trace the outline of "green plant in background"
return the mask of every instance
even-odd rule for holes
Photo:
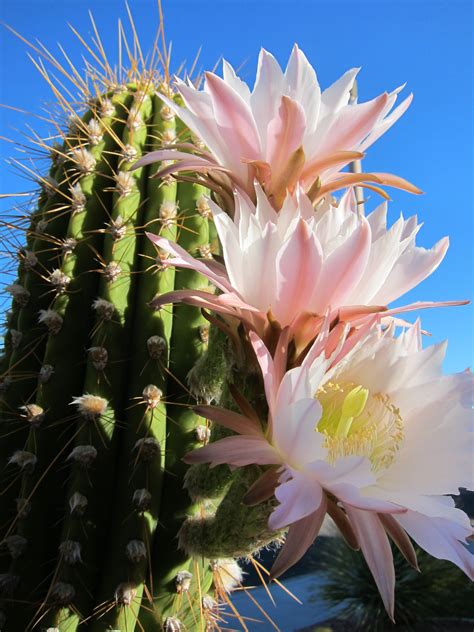
[[[4,220],[5,239],[11,241],[23,229],[25,244],[15,251],[19,261],[16,279],[6,288],[13,302],[7,319],[1,365],[0,626],[1,630],[58,629],[62,632],[86,627],[91,630],[202,630],[219,628],[219,604],[242,577],[234,556],[249,554],[264,543],[260,536],[268,511],[256,510],[243,533],[227,529],[231,515],[241,512],[239,500],[259,473],[258,467],[231,475],[227,467],[204,473],[197,468],[182,489],[187,471],[181,456],[210,439],[209,423],[190,408],[190,404],[211,399],[207,389],[232,377],[232,347],[213,331],[208,354],[209,324],[197,308],[181,305],[155,311],[153,297],[177,288],[207,289],[199,273],[162,266],[162,256],[145,236],[145,230],[167,236],[194,256],[211,257],[218,247],[203,187],[191,179],[152,178],[158,166],[130,169],[144,152],[193,140],[160,97],[160,92],[172,94],[167,73],[168,59],[164,53],[164,76],[157,71],[158,48],[145,65],[135,34],[128,71],[111,69],[105,57],[96,31],[98,71],[89,66],[83,78],[68,62],[62,65],[47,52],[36,49],[54,68],[49,74],[41,62],[37,67],[51,86],[67,124],[61,125],[53,115],[54,145],[36,139],[36,149],[51,156],[49,175],[33,174],[42,187],[33,213]],[[82,107],[72,106],[59,88],[65,76],[75,85]],[[191,376],[192,395],[188,387],[188,375],[201,357]],[[124,50],[131,50],[122,32]]]
[[[331,537],[319,542],[316,555],[318,568],[324,575],[324,583],[319,595],[327,603],[340,607],[336,619],[350,622],[351,629],[379,632],[400,628],[408,631],[419,622],[427,626],[429,621],[434,621],[445,618],[474,619],[474,609],[471,586],[467,583],[461,570],[449,563],[432,557],[416,546],[420,572],[409,565],[397,549],[393,549],[395,569],[397,580],[395,616],[396,627],[389,621],[373,577],[359,552],[349,548],[341,538]]]

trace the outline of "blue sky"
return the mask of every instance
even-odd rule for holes
[[[473,279],[472,98],[473,64],[472,45],[473,5],[470,0],[423,1],[255,0],[165,0],[163,4],[167,39],[173,42],[174,68],[186,59],[189,65],[202,45],[199,67],[210,69],[222,55],[236,66],[242,65],[241,76],[252,84],[259,48],[263,46],[275,54],[281,63],[285,63],[294,42],[298,43],[316,68],[321,85],[326,87],[350,67],[362,66],[358,91],[362,101],[407,81],[405,92],[414,91],[414,102],[401,121],[370,149],[364,170],[390,171],[402,175],[420,186],[427,193],[419,198],[393,190],[390,214],[392,221],[401,212],[408,216],[416,212],[425,224],[419,235],[420,245],[429,246],[446,234],[451,237],[451,246],[446,259],[436,273],[404,298],[402,302],[472,298]],[[0,5],[0,18],[31,40],[38,38],[51,50],[56,50],[57,41],[63,44],[73,60],[80,65],[81,47],[67,26],[68,21],[84,34],[91,33],[87,9],[92,9],[104,43],[113,61],[116,55],[116,23],[119,16],[126,21],[125,4],[114,0],[36,1],[4,0]],[[27,57],[26,46],[5,30],[0,36],[1,68],[0,102],[39,114],[44,103],[52,100],[50,92]],[[447,371],[462,370],[473,363],[473,310],[470,306],[426,311],[422,314],[424,328],[431,332],[433,342],[449,337],[448,357],[445,367]],[[129,1],[145,49],[153,40],[158,22],[156,1]],[[21,139],[19,131],[28,122],[41,132],[47,132],[43,124],[10,109],[0,111],[1,135]],[[0,172],[2,192],[22,189],[23,182],[3,166]],[[0,147],[2,161],[12,153],[12,146],[3,142]],[[369,203],[369,208],[378,201],[374,198]]]

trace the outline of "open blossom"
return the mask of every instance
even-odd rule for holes
[[[362,104],[349,103],[358,69],[351,69],[322,93],[315,72],[303,53],[295,45],[284,73],[271,53],[262,49],[259,59],[256,82],[253,92],[239,79],[230,65],[224,61],[223,80],[211,72],[205,73],[204,90],[198,90],[191,83],[177,82],[177,88],[186,106],[182,108],[164,95],[163,100],[203,142],[208,151],[194,149],[194,155],[186,152],[193,148],[188,145],[176,146],[184,151],[164,150],[150,153],[138,162],[137,166],[164,160],[175,160],[177,164],[164,168],[163,175],[185,171],[214,173],[213,185],[222,184],[224,173],[236,185],[245,190],[250,197],[254,196],[253,179],[258,179],[276,208],[280,208],[288,189],[292,192],[298,182],[308,191],[315,185],[319,197],[333,190],[339,190],[356,181],[370,181],[403,188],[416,193],[420,191],[402,179],[388,174],[343,174],[340,170],[363,153],[370,145],[390,128],[407,109],[412,99],[411,95],[393,110],[400,89],[382,95]]]
[[[307,196],[299,189],[294,196],[288,195],[279,214],[273,209],[261,188],[256,185],[257,206],[244,194],[237,192],[235,196],[236,212],[233,220],[213,202],[209,202],[222,246],[224,263],[196,260],[174,243],[155,235],[148,235],[157,246],[172,255],[163,264],[194,268],[207,277],[221,292],[218,296],[189,289],[158,296],[153,303],[155,307],[171,302],[182,301],[239,318],[261,335],[268,317],[277,321],[283,327],[289,325],[299,338],[304,323],[311,328],[330,308],[335,316],[343,310],[353,319],[356,314],[384,310],[386,305],[411,289],[433,272],[442,260],[448,247],[448,239],[444,238],[429,250],[416,246],[415,241],[419,226],[415,217],[406,220],[402,217],[389,229],[386,224],[387,208],[385,202],[366,218],[357,211],[354,197],[351,191],[344,195],[338,206],[322,205],[315,211]],[[416,304],[421,308],[430,304]]]
[[[267,470],[248,492],[247,502],[255,503],[275,495],[279,504],[269,518],[270,529],[290,527],[286,542],[272,570],[273,576],[280,574],[301,557],[317,535],[325,515],[329,513],[351,544],[361,549],[375,579],[389,614],[393,617],[395,579],[392,555],[387,535],[391,537],[410,563],[416,566],[416,556],[409,536],[433,556],[452,561],[474,580],[474,557],[463,544],[473,532],[468,517],[454,506],[449,494],[458,494],[460,487],[473,489],[472,470],[472,397],[474,380],[471,372],[442,376],[441,365],[445,351],[444,343],[422,350],[418,323],[397,338],[393,337],[392,327],[384,332],[375,327],[363,342],[332,367],[324,354],[316,355],[318,342],[300,367],[290,370],[281,378],[281,357],[273,359],[255,334],[251,334],[262,370],[269,407],[268,425],[265,432],[255,419],[213,407],[200,407],[200,412],[239,433],[212,443],[187,455],[187,461],[242,466],[254,463],[278,466]]]

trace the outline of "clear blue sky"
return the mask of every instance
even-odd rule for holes
[[[395,172],[413,181],[427,193],[418,198],[393,190],[391,209],[392,220],[402,211],[407,215],[417,213],[425,223],[418,240],[428,247],[445,234],[451,235],[451,247],[442,267],[429,279],[405,297],[404,301],[472,298],[473,279],[472,230],[473,199],[472,112],[473,52],[473,3],[469,0],[407,1],[272,0],[164,0],[164,7],[167,38],[173,42],[174,68],[183,60],[191,62],[202,45],[200,65],[210,69],[221,55],[237,66],[245,62],[240,76],[253,83],[258,52],[261,45],[275,54],[281,63],[285,63],[294,42],[298,43],[316,68],[321,85],[325,87],[350,67],[362,66],[359,82],[360,99],[365,100],[405,82],[415,96],[412,106],[399,123],[370,150],[364,169]],[[84,34],[90,33],[87,10],[91,7],[111,58],[116,55],[116,18],[126,19],[125,5],[115,0],[28,0],[2,0],[0,7],[0,18],[31,40],[38,38],[50,49],[55,49],[57,41],[63,44],[74,60],[80,63],[81,47],[66,25],[69,21]],[[4,30],[1,34],[1,102],[40,114],[43,102],[52,99],[48,89],[27,57],[25,45]],[[473,363],[473,307],[426,311],[422,314],[424,327],[432,332],[434,342],[449,337],[447,371],[462,370]],[[130,5],[145,48],[152,42],[158,22],[156,1],[130,0]],[[19,139],[19,129],[32,122],[9,109],[0,113],[2,134]],[[1,191],[21,190],[22,182],[2,166]],[[13,148],[2,142],[0,158],[5,159]]]

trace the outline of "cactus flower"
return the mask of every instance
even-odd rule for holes
[[[417,558],[408,535],[433,556],[452,561],[474,579],[474,557],[463,544],[473,532],[468,517],[454,506],[449,494],[458,494],[461,486],[472,490],[472,408],[467,399],[473,388],[472,372],[442,376],[440,367],[446,350],[443,344],[421,349],[419,323],[395,339],[392,327],[383,332],[376,328],[340,362],[332,366],[325,354],[316,355],[320,342],[316,342],[301,366],[291,370],[279,379],[280,358],[273,359],[255,334],[250,334],[262,369],[269,410],[266,432],[254,419],[212,407],[201,407],[208,417],[240,433],[217,441],[187,455],[187,461],[240,466],[254,463],[277,466],[265,472],[249,492],[247,500],[251,505],[274,494],[279,504],[270,516],[269,525],[273,530],[290,526],[286,542],[272,570],[273,577],[280,574],[300,558],[315,539],[326,513],[330,514],[350,542],[361,549],[378,586],[389,615],[393,618],[395,575],[387,533],[415,567]]]
[[[294,196],[288,195],[279,214],[273,209],[261,187],[256,185],[256,205],[243,193],[235,192],[236,213],[233,220],[213,202],[209,203],[222,246],[224,265],[217,261],[197,260],[165,238],[152,234],[147,235],[161,249],[173,255],[162,260],[163,264],[195,269],[208,278],[221,292],[218,296],[205,292],[183,290],[158,296],[152,303],[157,308],[167,303],[182,301],[239,318],[261,335],[268,317],[285,327],[289,325],[300,338],[302,324],[308,316],[321,317],[330,309],[335,316],[348,306],[351,319],[358,313],[384,311],[386,305],[404,294],[433,272],[442,260],[448,247],[448,238],[443,238],[430,250],[416,246],[415,241],[419,226],[415,217],[406,220],[402,217],[389,229],[386,224],[387,207],[385,202],[366,218],[357,212],[355,200],[351,191],[344,195],[338,206],[322,205],[315,211],[306,195],[299,188]],[[418,308],[431,304],[414,304]]]
[[[207,150],[196,149],[196,154],[187,153],[193,147],[177,144],[177,148],[186,150],[177,152],[170,148],[151,153],[140,160],[138,166],[164,160],[177,160],[176,164],[165,167],[166,174],[184,171],[219,173],[214,182],[222,183],[222,175],[226,174],[234,184],[246,190],[249,196],[254,197],[253,180],[258,179],[275,207],[279,209],[288,190],[292,191],[299,182],[307,191],[319,189],[318,197],[358,181],[371,181],[407,189],[416,193],[420,191],[402,179],[388,174],[349,174],[340,172],[352,160],[362,157],[362,152],[394,124],[407,109],[412,99],[412,94],[393,110],[400,88],[359,105],[350,101],[358,69],[351,69],[325,91],[321,90],[314,70],[301,50],[295,45],[284,73],[271,53],[261,50],[253,93],[237,76],[231,65],[224,61],[223,79],[210,72],[205,73],[204,90],[198,90],[192,84],[177,80],[177,86],[186,107],[181,107],[163,96],[168,105],[200,139]]]

